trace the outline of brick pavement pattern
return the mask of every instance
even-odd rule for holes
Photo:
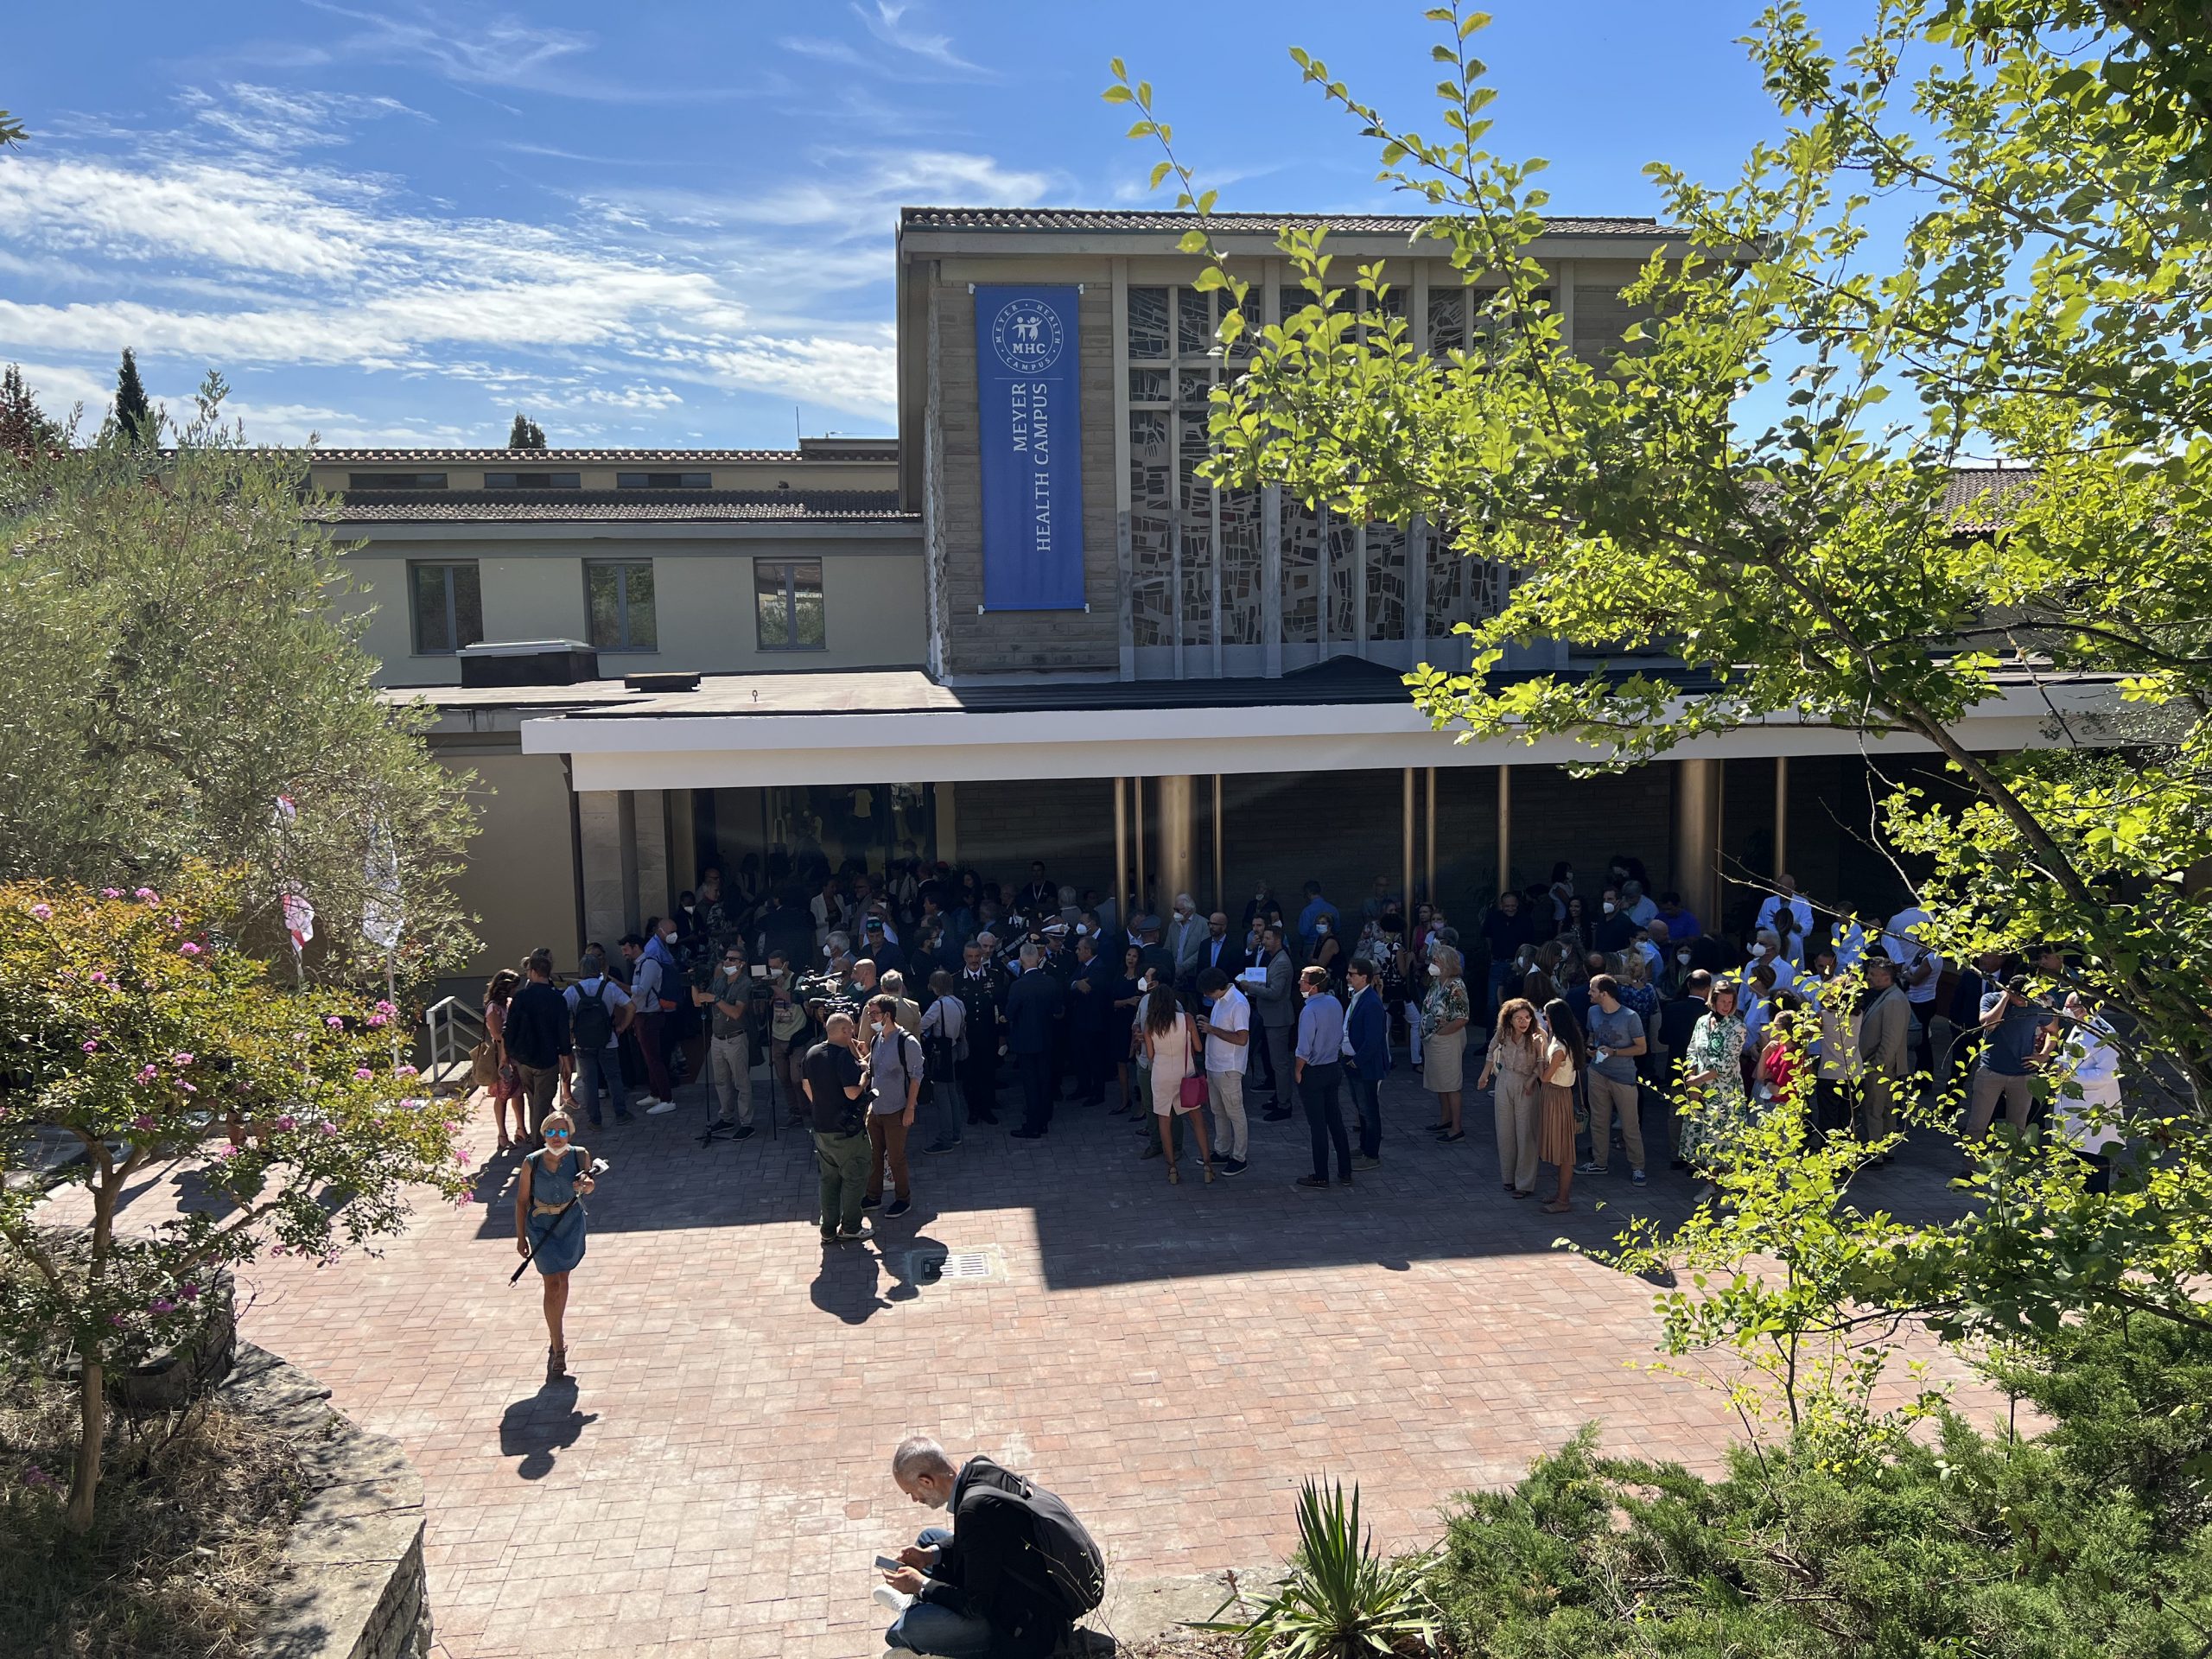
[[[881,1647],[870,1558],[928,1521],[889,1481],[888,1452],[906,1432],[934,1432],[956,1454],[982,1449],[1065,1494],[1128,1580],[1279,1560],[1288,1548],[1296,1483],[1312,1472],[1358,1479],[1379,1540],[1397,1546],[1433,1536],[1437,1508],[1459,1489],[1501,1484],[1593,1418],[1611,1449],[1712,1468],[1734,1424],[1713,1391],[1633,1366],[1654,1357],[1653,1288],[1554,1245],[1608,1242],[1632,1192],[1624,1173],[1578,1184],[1576,1214],[1551,1218],[1501,1192],[1484,1097],[1470,1097],[1466,1140],[1444,1147],[1423,1133],[1430,1100],[1403,1076],[1386,1089],[1384,1164],[1350,1190],[1294,1191],[1307,1159],[1304,1122],[1255,1122],[1249,1173],[1172,1187],[1123,1120],[1064,1103],[1048,1140],[1027,1144],[974,1125],[957,1154],[915,1159],[915,1210],[864,1245],[821,1246],[811,1212],[817,1175],[803,1132],[698,1145],[705,1113],[694,1084],[675,1114],[584,1134],[607,1160],[569,1317],[572,1383],[541,1388],[544,1339],[534,1274],[512,1288],[512,1159],[485,1167],[480,1207],[424,1206],[407,1236],[331,1268],[270,1261],[250,1271],[244,1333],[323,1378],[350,1417],[405,1446],[426,1483],[430,1596],[442,1649],[454,1659],[567,1654],[873,1656]],[[1907,1213],[1945,1202],[1932,1145],[1867,1178],[1868,1198]],[[1689,1185],[1661,1159],[1637,1208],[1671,1219],[1688,1212]],[[943,1250],[984,1252],[989,1278],[929,1281],[912,1257]],[[481,1158],[493,1136],[480,1109],[471,1143]]]

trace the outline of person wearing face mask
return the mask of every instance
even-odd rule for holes
[[[1440,1119],[1432,1128],[1442,1142],[1454,1142],[1465,1138],[1460,1121],[1465,1031],[1472,1014],[1467,989],[1463,979],[1461,953],[1450,946],[1438,945],[1427,967],[1431,984],[1423,1003],[1424,1086],[1437,1096]]]
[[[900,999],[885,993],[872,999],[863,1010],[863,1029],[869,1046],[869,1071],[875,1091],[867,1125],[871,1150],[862,1210],[873,1210],[881,1204],[887,1169],[893,1189],[893,1202],[882,1212],[887,1220],[905,1216],[912,1207],[906,1141],[917,1113],[927,1061],[918,1039],[900,1026]]]
[[[754,1132],[751,1054],[753,1039],[749,979],[741,947],[733,941],[725,947],[708,988],[690,991],[694,1002],[707,1011],[710,1028],[708,1062],[709,1107],[709,1134],[725,1132],[736,1141],[749,1138]]]
[[[516,1188],[515,1227],[518,1254],[537,1267],[543,1284],[544,1316],[550,1337],[546,1375],[549,1384],[567,1374],[564,1324],[570,1276],[586,1253],[587,1217],[581,1200],[594,1190],[593,1158],[584,1148],[571,1145],[575,1123],[564,1110],[546,1115],[541,1125],[543,1145],[523,1161]]]
[[[1198,968],[1200,947],[1208,934],[1208,923],[1197,914],[1194,901],[1189,893],[1179,893],[1175,896],[1173,912],[1163,942],[1173,960],[1173,981],[1179,987],[1192,983]]]
[[[1609,886],[1604,892],[1593,934],[1596,950],[1609,956],[1618,954],[1627,946],[1638,926],[1624,906],[1619,888]]]
[[[948,1510],[951,1525],[924,1529],[914,1545],[900,1550],[874,1599],[898,1615],[885,1637],[888,1649],[968,1659],[1042,1659],[1068,1640],[1075,1621],[1100,1605],[1106,1588],[1103,1554],[1063,1499],[982,1456],[957,1466],[936,1440],[916,1435],[901,1442],[893,1454],[892,1473],[902,1494],[927,1509]]]
[[[1339,979],[1344,953],[1343,943],[1337,935],[1335,919],[1325,915],[1315,922],[1315,942],[1310,955],[1309,965],[1321,968],[1328,976],[1333,989]]]

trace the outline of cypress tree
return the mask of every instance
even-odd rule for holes
[[[139,376],[132,348],[126,347],[123,351],[114,406],[115,419],[132,442],[149,442],[155,435],[155,418]]]
[[[545,450],[548,446],[544,433],[538,424],[518,411],[514,416],[506,447],[512,450]]]

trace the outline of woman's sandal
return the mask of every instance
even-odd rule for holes
[[[565,1362],[566,1351],[564,1346],[557,1347],[549,1346],[547,1365],[547,1380],[549,1383],[557,1381],[567,1375]]]
[[[1551,1214],[1558,1214],[1572,1212],[1572,1203],[1555,1201],[1548,1201],[1541,1206],[1543,1213]]]
[[[1510,1188],[1510,1195],[1516,1199],[1526,1199],[1535,1196],[1534,1191],[1524,1191],[1516,1188]]]
[[[1179,1184],[1179,1169],[1177,1164],[1172,1162],[1168,1164],[1166,1173],[1169,1184]]]
[[[1216,1173],[1212,1162],[1209,1160],[1202,1162],[1202,1171],[1205,1183],[1212,1184],[1216,1178]]]

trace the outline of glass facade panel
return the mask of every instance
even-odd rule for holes
[[[1209,438],[1203,414],[1186,414],[1180,417],[1178,489],[1179,525],[1182,551],[1180,610],[1182,637],[1186,645],[1211,645],[1212,636],[1212,489],[1197,472],[1209,453]]]
[[[1166,403],[1171,400],[1169,372],[1162,368],[1132,367],[1128,371],[1128,397],[1133,404]]]
[[[1169,582],[1173,567],[1174,523],[1169,430],[1173,416],[1163,410],[1132,410],[1129,418],[1133,644],[1141,647],[1172,644]]]
[[[1408,538],[1404,528],[1372,522],[1365,527],[1365,582],[1367,595],[1367,639],[1377,641],[1396,641],[1404,639],[1408,586]]]
[[[1362,638],[1357,610],[1360,583],[1357,526],[1330,514],[1326,524],[1330,605],[1329,645],[1332,651],[1349,647]]]
[[[1287,499],[1282,505],[1281,611],[1285,643],[1315,643],[1319,638],[1319,587],[1320,537],[1320,518],[1319,513]]]
[[[1459,287],[1442,288],[1432,285],[1428,296],[1428,321],[1429,351],[1432,355],[1442,359],[1449,352],[1465,349],[1467,336],[1467,289]]]
[[[1263,645],[1263,498],[1258,491],[1224,491],[1219,507],[1222,576],[1221,615],[1222,639],[1225,645]]]
[[[1163,287],[1135,287],[1128,289],[1128,357],[1135,360],[1163,359],[1170,357],[1168,290]]]
[[[1177,313],[1178,356],[1184,357],[1203,357],[1214,346],[1211,293],[1188,288],[1177,289]]]

